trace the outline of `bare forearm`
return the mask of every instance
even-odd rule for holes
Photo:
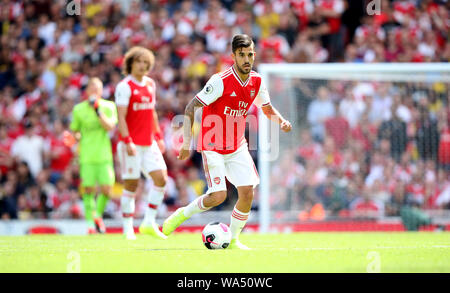
[[[129,135],[129,131],[127,125],[126,118],[127,112],[127,108],[124,106],[119,106],[117,107],[118,121],[118,128],[119,132],[122,137],[128,137]]]
[[[185,113],[183,127],[183,144],[186,146],[190,146],[191,141],[192,137],[192,122],[194,118],[194,114],[195,112],[192,101],[187,106],[185,110]]]
[[[156,110],[153,113],[154,122],[153,125],[153,129],[152,129],[154,133],[160,133],[161,131],[160,127],[159,122],[158,116]]]
[[[189,103],[186,107],[185,109],[185,113],[183,127],[184,132],[183,133],[183,142],[184,146],[189,147],[191,142],[192,136],[192,129],[195,113],[195,109],[199,107],[202,107],[202,105],[198,100],[194,98]]]
[[[285,120],[279,112],[279,111],[272,106],[270,105],[267,106],[262,108],[262,110],[266,117],[272,121],[276,122],[280,124]]]
[[[127,137],[129,136],[129,132],[125,118],[120,118],[119,116],[118,121],[118,126],[119,132],[122,137]]]
[[[266,117],[272,121],[277,122],[282,130],[282,131],[287,132],[291,131],[292,127],[291,123],[287,120],[283,118],[281,114],[273,107],[270,104],[262,108],[263,113],[267,116]]]

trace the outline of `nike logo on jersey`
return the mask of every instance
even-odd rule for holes
[[[229,96],[233,96],[231,97],[236,96],[237,96],[235,92],[233,91],[231,95]]]

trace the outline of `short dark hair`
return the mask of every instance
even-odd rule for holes
[[[245,34],[238,34],[233,37],[232,44],[232,52],[235,53],[237,49],[244,47],[247,48],[254,44],[252,38]]]

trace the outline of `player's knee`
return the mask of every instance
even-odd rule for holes
[[[139,180],[135,179],[137,180],[132,179],[134,180],[124,180],[124,189],[132,192],[136,191],[139,181]]]
[[[86,194],[91,194],[95,193],[96,189],[95,191],[95,187],[85,187],[84,189]]]
[[[151,176],[155,186],[162,187],[163,187],[166,185],[167,181],[167,174],[163,172],[159,172],[157,173],[150,173],[150,177]]]
[[[161,176],[159,177],[155,180],[154,181],[155,186],[162,187],[164,187],[166,185],[167,181],[167,177],[165,176]]]
[[[227,192],[225,191],[218,191],[220,192],[215,192],[210,195],[213,200],[213,206],[217,206],[221,204],[225,201],[227,196]]]
[[[252,187],[248,187],[241,190],[241,192],[239,192],[239,198],[244,201],[247,202],[252,202],[254,197],[254,191]]]
[[[101,186],[101,191],[103,195],[110,197],[112,193],[112,187],[110,186]]]

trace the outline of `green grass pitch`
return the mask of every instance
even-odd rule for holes
[[[172,235],[166,240],[156,240],[146,235],[137,235],[137,241],[127,241],[121,235],[67,236],[24,236],[0,237],[0,273],[9,272],[108,272],[167,273],[279,273],[318,272],[352,272],[356,273],[375,272],[450,272],[450,232],[353,233],[321,233],[270,234],[241,234],[241,241],[254,249],[250,251],[228,250],[207,250],[202,243],[200,234],[179,233]]]

